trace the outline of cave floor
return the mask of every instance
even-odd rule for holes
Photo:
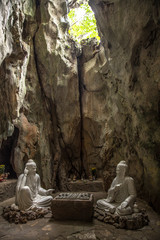
[[[94,240],[139,240],[160,240],[160,216],[155,213],[151,208],[145,205],[150,221],[149,225],[142,228],[142,229],[134,231],[132,230],[117,229],[113,226],[108,224],[103,223],[93,218],[93,222],[66,221],[56,221],[51,218],[51,214],[47,214],[44,218],[37,219],[33,221],[29,221],[25,224],[16,224],[7,222],[0,214],[0,240],[31,240],[29,239],[43,240],[89,240],[87,239]],[[2,207],[9,205],[14,201],[14,197],[0,204],[0,213],[2,213]]]

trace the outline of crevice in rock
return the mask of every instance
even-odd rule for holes
[[[39,7],[40,5],[40,0],[36,0],[36,7]]]
[[[77,57],[77,68],[78,72],[79,88],[79,98],[80,114],[80,155],[81,167],[80,172],[81,176],[84,175],[86,176],[86,171],[84,167],[83,160],[83,142],[84,138],[83,133],[83,106],[82,99],[84,86],[83,82],[82,71],[83,62],[82,61],[82,53],[81,55]]]
[[[16,148],[18,140],[19,134],[19,129],[16,127],[14,127],[14,131],[12,136],[14,140],[11,151],[10,162],[12,166],[13,170],[15,170],[14,155],[14,149]],[[15,176],[13,173],[13,178]],[[12,174],[11,175],[12,177]]]

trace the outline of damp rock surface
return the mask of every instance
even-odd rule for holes
[[[16,188],[17,180],[15,179],[8,179],[8,180],[1,182],[0,183],[0,196],[1,202],[2,202],[14,196],[15,196]]]
[[[104,173],[108,189],[108,183],[115,173],[113,169],[119,161],[123,159],[128,161],[129,171],[129,175],[135,178],[136,188],[141,196],[151,203],[157,211],[159,211],[160,195],[159,181],[160,177],[159,160],[160,151],[159,98],[160,81],[159,77],[160,71],[159,67],[160,57],[160,47],[158,43],[160,40],[160,30],[159,26],[160,16],[160,1],[120,0],[107,1],[99,0],[94,1],[90,0],[89,2],[95,14],[100,35],[105,51],[105,55],[107,59],[107,66],[103,75],[105,79],[106,87],[105,93],[106,99],[106,110],[107,118],[105,124],[105,143],[100,153],[103,160]]]

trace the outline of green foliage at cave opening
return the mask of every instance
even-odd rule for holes
[[[70,24],[69,33],[73,38],[74,40],[79,42],[84,39],[90,38],[94,38],[94,37],[99,41],[100,41],[100,37],[98,35],[96,20],[93,12],[87,2],[88,1],[84,1],[84,3],[79,5],[80,6],[72,9],[71,9],[68,15],[69,20]]]

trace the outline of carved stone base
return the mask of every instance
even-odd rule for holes
[[[31,210],[19,211],[21,210],[13,210],[11,206],[7,207],[4,207],[2,215],[5,219],[11,223],[17,223],[15,224],[22,223],[27,223],[27,221],[31,220],[35,220],[35,219],[44,217],[44,215],[48,214],[50,212],[49,209],[42,209],[42,208]]]
[[[140,210],[140,212],[138,213],[134,213],[131,215],[121,216],[116,214],[112,214],[100,209],[96,206],[94,210],[94,217],[101,221],[105,222],[106,223],[114,225],[117,228],[133,230],[139,229],[146,225],[148,225],[149,219],[148,220],[148,216],[145,211],[146,210]]]

